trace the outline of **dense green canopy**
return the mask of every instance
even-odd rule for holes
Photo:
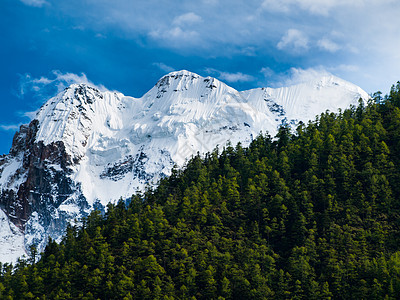
[[[400,83],[383,99],[377,93],[367,106],[362,104],[337,114],[326,112],[307,125],[301,124],[294,135],[286,126],[280,129],[276,139],[260,135],[247,148],[227,146],[221,152],[217,149],[203,157],[194,156],[183,170],[174,170],[171,176],[162,180],[155,189],[148,188],[145,193],[134,195],[127,206],[122,200],[116,205],[109,205],[105,216],[95,210],[85,221],[82,228],[68,227],[64,238],[60,245],[51,240],[39,261],[35,262],[35,249],[31,248],[33,256],[29,261],[21,261],[15,266],[5,265],[1,266],[0,299],[331,299],[394,299],[400,295]]]

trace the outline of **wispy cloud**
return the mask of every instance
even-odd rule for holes
[[[161,70],[168,73],[171,72],[175,71],[176,70],[172,67],[165,64],[161,62],[156,62],[151,65],[155,66]]]
[[[44,5],[48,3],[44,0],[19,0],[23,3],[29,6],[38,7],[42,7]]]
[[[372,2],[368,0],[355,0],[351,1],[345,0],[264,0],[261,6],[261,8],[268,11],[289,13],[298,10],[299,8],[310,13],[317,15],[321,15],[325,16],[329,14],[331,10],[337,7],[354,7],[361,6],[367,2]]]
[[[190,25],[198,23],[202,21],[202,18],[196,14],[192,12],[190,12],[178,16],[174,18],[173,23],[173,24],[177,26],[181,26]]]
[[[277,45],[278,49],[282,50],[286,49],[291,51],[298,52],[308,50],[309,46],[309,41],[307,36],[301,31],[297,29],[289,29],[281,39]]]
[[[267,78],[268,78],[272,77],[275,73],[270,67],[262,67],[260,71],[261,75],[262,73],[264,77]]]
[[[288,71],[276,73],[271,69],[267,67],[262,68],[260,71],[268,82],[272,87],[282,87],[291,86],[312,81],[314,81],[326,76],[332,76],[332,73],[330,72],[322,66],[304,69],[300,68],[290,68]]]
[[[33,78],[30,74],[21,75],[20,80],[19,96],[24,97],[28,93],[33,93],[37,97],[49,97],[53,96],[72,84],[77,83],[81,83],[90,85],[95,87],[103,91],[108,90],[102,85],[97,85],[90,81],[84,73],[79,74],[69,73],[63,73],[57,70],[53,70],[50,77]]]
[[[250,82],[255,80],[255,77],[252,76],[248,74],[244,74],[240,72],[233,72],[235,73],[220,71],[213,68],[207,68],[205,69],[206,73],[207,73],[217,77],[219,79],[230,83],[243,82]]]
[[[358,66],[350,64],[342,64],[331,67],[328,67],[328,70],[333,72],[338,71],[351,72],[355,73],[355,72],[359,71],[360,68]]]
[[[192,47],[194,45],[199,45],[201,38],[200,34],[197,30],[197,24],[202,22],[202,18],[198,15],[193,12],[190,12],[176,16],[172,21],[171,24],[166,24],[163,26],[159,26],[159,28],[154,30],[150,31],[149,36],[153,39],[162,43],[163,44],[171,47],[182,48]]]
[[[155,30],[150,32],[149,35],[152,39],[163,43],[163,45],[174,48],[187,48],[199,43],[199,37],[200,37],[198,32],[194,30],[185,30],[178,26],[176,26],[166,30]]]
[[[241,73],[241,72],[232,73],[226,72],[221,72],[219,76],[220,79],[229,82],[249,82],[254,80],[254,77],[250,75]]]
[[[264,10],[272,12],[281,12],[288,13],[290,10],[289,1],[269,0],[264,0],[261,5],[261,9]]]
[[[327,38],[321,38],[317,43],[318,47],[323,50],[334,53],[335,52],[341,49],[341,47],[337,44],[331,40]]]
[[[14,132],[19,130],[19,127],[23,124],[21,123],[22,124],[8,125],[0,125],[0,130],[7,131],[12,131]]]

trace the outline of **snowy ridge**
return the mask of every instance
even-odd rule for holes
[[[174,164],[181,166],[193,155],[210,151],[218,145],[223,146],[229,141],[248,145],[255,136],[262,132],[276,133],[279,125],[286,123],[294,125],[301,121],[306,122],[327,109],[336,113],[338,109],[358,104],[359,98],[368,99],[368,95],[357,86],[333,76],[327,76],[311,82],[277,89],[261,88],[239,92],[214,78],[201,76],[187,71],[178,71],[166,75],[159,80],[154,87],[141,98],[128,97],[116,92],[101,92],[95,88],[82,84],[74,84],[55,97],[47,101],[39,110],[31,130],[36,148],[14,150],[14,154],[0,162],[0,190],[12,190],[20,195],[26,195],[30,209],[25,209],[29,218],[24,225],[26,246],[32,244],[43,246],[49,235],[56,239],[61,237],[65,222],[82,217],[95,207],[104,209],[108,202],[127,198],[148,183],[155,183],[160,177],[169,175]],[[40,190],[23,192],[27,171],[22,167],[29,164],[35,170],[33,179],[44,175],[51,184]],[[0,252],[0,261],[7,261],[10,257]],[[31,157],[35,150],[41,158]],[[8,240],[0,235],[0,244]],[[21,131],[16,140],[25,138]]]

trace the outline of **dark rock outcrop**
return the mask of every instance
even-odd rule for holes
[[[55,220],[51,215],[70,195],[76,191],[75,185],[69,177],[71,173],[70,167],[72,164],[71,158],[65,150],[64,143],[60,141],[45,145],[42,141],[36,142],[35,138],[39,125],[37,120],[33,120],[29,125],[22,125],[19,132],[15,134],[11,150],[9,155],[2,158],[0,162],[0,167],[7,164],[12,160],[20,162],[20,166],[12,177],[12,181],[16,182],[22,178],[20,185],[16,184],[10,189],[4,188],[0,193],[0,206],[6,213],[14,224],[23,230],[26,222],[34,211],[40,212],[42,226],[47,227],[51,225]]]

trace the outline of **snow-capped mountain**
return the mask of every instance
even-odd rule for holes
[[[201,76],[187,71],[180,71],[171,73],[161,78],[154,87],[141,98],[128,97],[116,92],[102,92],[94,87],[82,84],[74,84],[44,104],[29,125],[23,125],[16,134],[9,154],[0,158],[0,261],[13,261],[32,244],[43,247],[50,235],[54,240],[60,238],[67,223],[87,215],[93,208],[104,209],[108,202],[128,197],[149,183],[155,183],[160,177],[168,175],[174,165],[183,166],[186,160],[198,152],[203,153],[210,151],[218,145],[223,146],[229,140],[232,144],[241,143],[247,146],[259,132],[268,132],[274,136],[281,123],[296,124],[300,121],[306,122],[325,110],[336,111],[352,104],[357,105],[359,98],[368,99],[368,94],[358,87],[332,75],[294,86],[275,89],[261,88],[239,92],[214,78]]]

